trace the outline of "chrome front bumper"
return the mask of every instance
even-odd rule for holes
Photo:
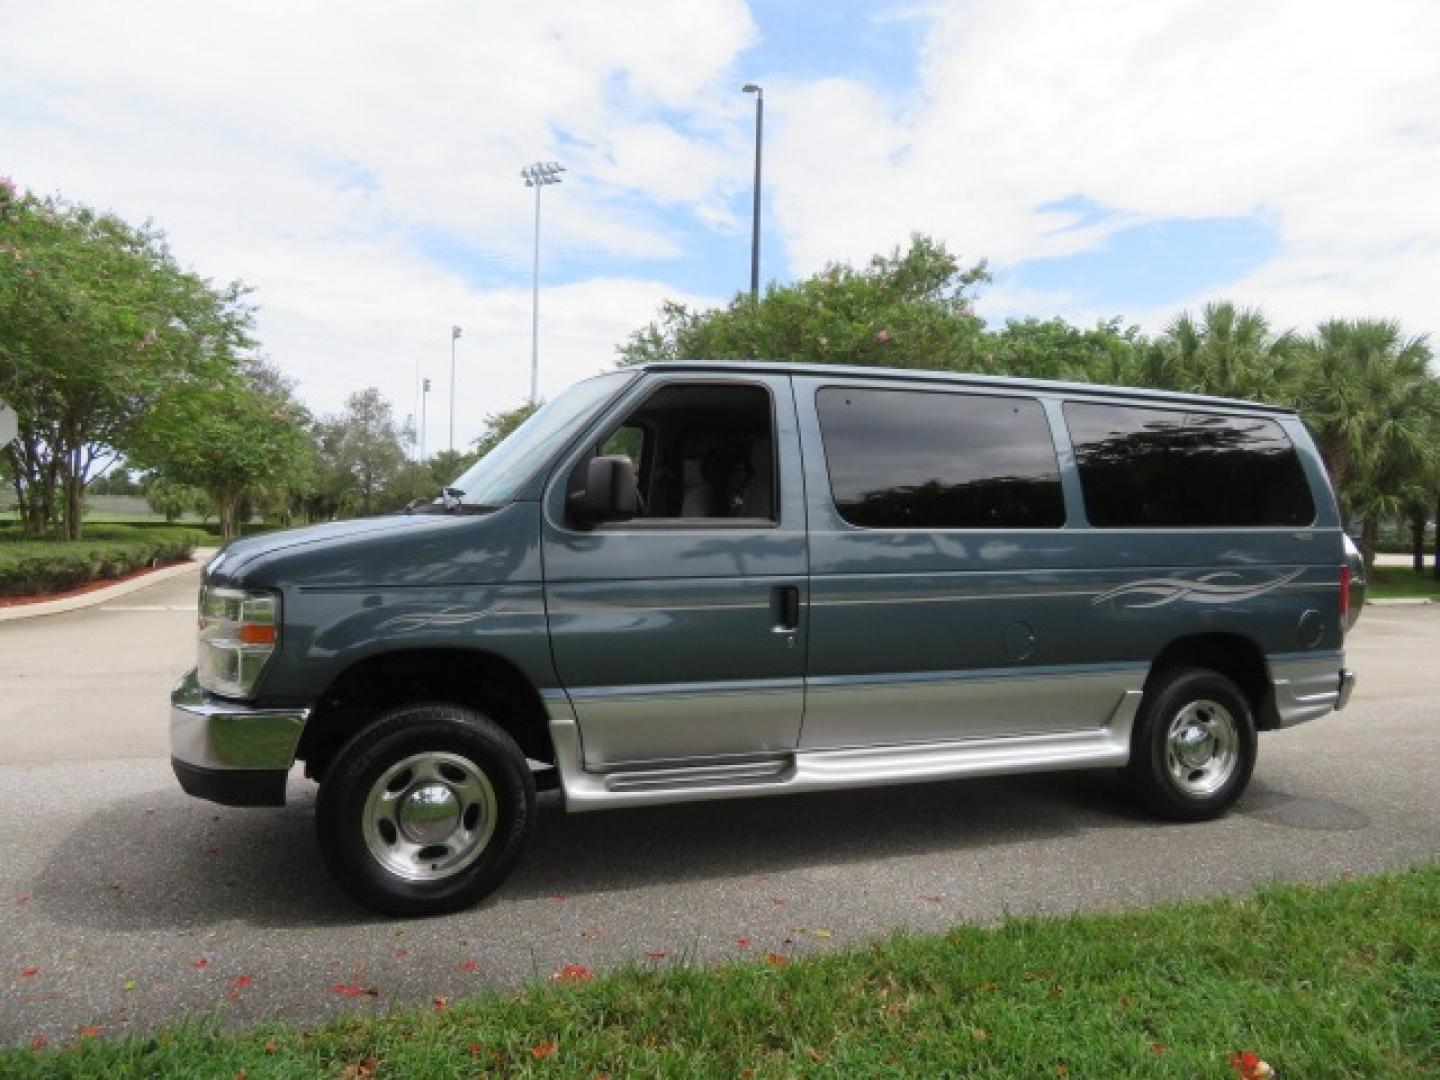
[[[261,709],[207,695],[199,686],[193,669],[184,676],[171,694],[170,733],[172,764],[180,783],[187,793],[229,805],[283,805],[285,777],[295,760],[298,744],[309,714],[307,709]]]

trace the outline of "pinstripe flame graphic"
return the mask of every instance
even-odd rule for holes
[[[1221,571],[1204,575],[1194,580],[1179,578],[1149,578],[1127,583],[1093,596],[1091,603],[1097,605],[1124,598],[1147,597],[1145,602],[1129,603],[1127,607],[1138,609],[1157,607],[1180,601],[1213,605],[1233,603],[1255,598],[1282,587],[1300,576],[1304,568],[1296,568],[1274,579],[1258,583],[1244,583],[1237,572]]]

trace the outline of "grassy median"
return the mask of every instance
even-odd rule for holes
[[[900,936],[847,953],[801,960],[772,955],[745,965],[624,972],[589,981],[580,970],[568,984],[446,1003],[377,1019],[355,1018],[304,1031],[278,1025],[230,1036],[202,1023],[114,1042],[83,1039],[72,1048],[0,1051],[0,1074],[40,1077],[231,1077],[676,1076],[1156,1077],[1235,1076],[1232,1056],[1252,1051],[1283,1077],[1434,1077],[1440,1065],[1440,863],[1408,872],[1323,886],[1272,886],[1249,898],[1171,905],[1133,913],[1058,919],[1013,919],[996,928],[960,927],[943,936]]]
[[[1367,585],[1367,598],[1374,599],[1426,598],[1440,600],[1440,581],[1434,577],[1433,569],[1427,566],[1424,570],[1418,572],[1409,567],[1376,567],[1371,568]]]

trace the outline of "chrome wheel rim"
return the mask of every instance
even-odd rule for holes
[[[408,881],[434,881],[450,877],[472,864],[486,848],[496,828],[497,804],[494,788],[484,771],[464,756],[446,752],[430,751],[409,756],[386,769],[371,787],[364,806],[362,828],[368,851],[388,871]]]
[[[1177,713],[1170,723],[1165,744],[1166,767],[1173,781],[1183,793],[1194,796],[1209,796],[1220,790],[1235,772],[1239,754],[1239,734],[1233,715],[1225,706],[1213,701],[1202,699],[1188,703]]]

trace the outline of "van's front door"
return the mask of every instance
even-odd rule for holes
[[[568,460],[546,490],[543,546],[546,602],[555,664],[576,712],[586,767],[603,769],[650,762],[697,762],[787,751],[796,748],[803,714],[808,595],[804,505],[798,441],[790,378],[782,375],[690,376],[679,373],[647,376],[598,424],[583,451]],[[584,526],[567,516],[566,500],[592,456],[628,455],[636,464],[642,511],[632,520]]]

